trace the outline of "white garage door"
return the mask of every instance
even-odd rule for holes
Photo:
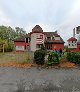
[[[16,46],[16,50],[24,51],[24,46]]]

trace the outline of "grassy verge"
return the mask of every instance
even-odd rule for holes
[[[32,58],[30,54],[27,53],[29,52],[10,52],[6,53],[2,54],[4,53],[0,53],[0,64],[11,62],[12,64],[13,62],[23,64],[32,62]]]

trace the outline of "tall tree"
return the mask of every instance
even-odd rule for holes
[[[16,36],[16,34],[15,30],[10,27],[11,26],[8,27],[4,26],[0,26],[0,38],[4,40],[5,38],[8,42],[9,41],[13,40]]]
[[[26,34],[26,32],[23,28],[15,27],[17,36],[20,37],[21,36],[25,36]]]

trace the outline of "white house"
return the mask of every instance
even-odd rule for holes
[[[73,37],[72,37],[67,40],[68,42],[68,48],[77,48],[77,39]]]

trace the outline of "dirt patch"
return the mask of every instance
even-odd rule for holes
[[[9,63],[0,64],[0,67],[12,67],[25,68],[38,67],[46,68],[46,67],[50,68],[48,67],[53,68],[76,68],[78,66],[76,64],[69,62],[65,62],[61,63],[58,65],[49,66],[43,65],[44,66],[34,64],[34,63],[21,64],[19,64],[14,62],[10,63],[12,62],[7,62]]]
[[[10,63],[12,62],[7,62],[9,63],[0,64],[0,67],[11,67],[24,68],[30,68],[36,66],[35,64],[31,63],[23,64],[19,64],[14,62]]]
[[[59,66],[59,67],[64,68],[76,68],[77,67],[76,64],[69,62],[62,62],[64,63],[60,63]]]

